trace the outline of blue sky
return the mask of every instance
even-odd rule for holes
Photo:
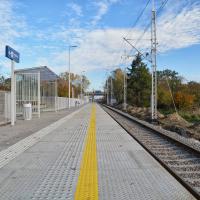
[[[108,72],[114,69],[118,66],[130,65],[132,57],[126,61],[120,57],[125,54],[134,55],[135,53],[121,38],[126,37],[132,39],[133,45],[142,33],[146,25],[150,23],[151,9],[151,2],[147,7],[142,17],[137,24],[133,27],[134,22],[147,2],[147,0],[79,0],[74,1],[64,0],[0,0],[0,73],[9,76],[10,74],[10,61],[4,56],[5,46],[7,44],[19,51],[21,55],[21,62],[16,64],[16,68],[25,68],[46,65],[58,74],[68,69],[68,56],[67,52],[69,44],[79,46],[71,51],[71,67],[72,71],[79,74],[84,70],[91,82],[90,89],[102,89],[102,87]],[[200,81],[199,53],[200,51],[200,4],[199,0],[168,0],[168,2],[158,17],[157,21],[158,37],[158,70],[169,68],[177,71],[188,80]],[[150,29],[136,45],[143,52],[149,51],[150,45]],[[156,8],[158,9],[162,4],[163,0],[156,0]]]

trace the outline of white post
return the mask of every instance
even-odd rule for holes
[[[72,102],[72,107],[75,107],[74,94],[74,87],[72,85],[72,100],[71,104]]]
[[[110,102],[111,107],[113,104],[113,86],[112,77],[110,77],[111,79],[111,92],[110,97],[111,95]]]
[[[40,73],[38,73],[38,118],[40,118]]]
[[[74,88],[72,86],[72,97],[74,100]]]
[[[68,84],[69,88],[68,89],[68,106],[70,109],[70,91],[71,93],[70,88],[71,81],[70,72],[70,49],[73,48],[77,47],[78,46],[69,46],[69,70],[68,74],[69,72],[68,77]]]
[[[58,91],[57,86],[57,80],[55,80],[55,111],[56,113],[58,108],[56,107],[58,107],[57,104]]]
[[[127,92],[127,84],[126,71],[126,67],[124,70],[124,110],[126,110],[126,106],[127,102],[126,104]]]
[[[68,78],[68,108],[70,108],[70,80],[71,82],[70,77],[70,45],[69,48],[69,65]]]
[[[82,103],[82,88],[83,86],[82,83],[83,85],[82,81],[83,77],[82,79],[82,74],[81,77],[81,105]]]
[[[14,89],[15,87],[14,94],[14,118],[16,122],[16,75],[14,72]]]
[[[84,90],[83,92],[84,87],[83,80],[83,73],[86,71],[82,71],[81,74],[81,104],[83,104],[83,99],[84,93],[83,95]]]
[[[108,84],[109,82],[107,78],[107,106],[109,103],[109,88]]]
[[[152,120],[157,120],[157,44],[156,27],[156,14],[155,5],[155,1],[153,0],[152,3],[152,17],[151,34],[151,52],[152,70],[152,89],[151,100]]]
[[[14,68],[14,62],[15,61],[11,60],[11,125],[14,126],[15,122],[15,83]]]

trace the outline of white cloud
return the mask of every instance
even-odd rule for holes
[[[71,53],[71,63],[72,71],[80,73],[83,70],[93,70],[105,68],[114,68],[113,66],[119,65],[121,61],[121,56],[123,53],[125,45],[122,45],[122,39],[130,29],[124,28],[118,28],[96,29],[70,28],[56,26],[56,27],[41,30],[34,35],[43,41],[47,41],[47,46],[43,46],[43,48],[52,50],[47,56],[40,56],[35,62],[30,64],[33,66],[44,65],[50,65],[57,73],[68,70],[68,62],[67,45],[69,44],[78,45],[78,48],[73,49]],[[171,9],[167,9],[161,17],[159,17],[157,25],[159,49],[162,53],[173,49],[178,49],[191,46],[191,45],[200,43],[200,6],[196,4],[191,4],[184,8],[178,4]],[[6,43],[14,43],[15,39],[26,35],[26,25],[25,20],[22,19],[13,32],[13,22],[12,22],[14,15],[12,4],[8,0],[4,0],[5,3],[0,3],[0,28],[1,32],[0,37],[0,45],[2,46]],[[103,1],[97,2],[98,8],[98,12],[93,21],[94,25],[100,21],[103,16],[107,13],[110,5],[119,1],[120,0],[111,0],[109,1]],[[139,49],[144,50],[150,47],[150,41],[142,40],[137,46]],[[139,28],[132,30],[132,37],[137,38],[141,35],[143,30]],[[82,9],[75,8],[77,15],[82,15]],[[150,38],[150,31],[143,38]],[[130,46],[126,45],[126,49],[130,49]],[[21,25],[23,32],[19,31]],[[49,41],[53,42],[50,45]]]
[[[0,54],[1,56],[5,54],[4,53],[5,45],[7,44],[11,45],[15,47],[18,47],[15,42],[15,39],[23,37],[28,35],[27,26],[24,17],[22,16],[17,15],[14,11],[14,6],[12,1],[8,0],[1,0],[0,7],[0,34]]]
[[[9,45],[18,50],[22,50],[22,45],[18,45],[16,42],[16,39],[27,36],[28,35],[27,26],[27,25],[23,16],[22,15],[18,15],[13,11],[18,8],[16,4],[15,3],[15,8],[12,0],[0,0],[0,73],[5,75],[6,77],[10,75],[10,60],[8,60],[5,56],[5,45]]]
[[[83,15],[83,10],[81,6],[79,4],[72,2],[73,3],[68,3],[67,6],[67,10],[66,10],[68,13],[68,15],[74,15],[75,13],[76,17],[82,17]]]
[[[87,30],[85,29],[75,29],[71,30],[67,29],[59,34],[57,32],[57,40],[60,36],[60,40],[64,40],[68,38],[66,35],[70,35],[73,31],[73,36],[79,39],[75,39],[73,44],[77,41],[79,47],[72,51],[71,56],[72,71],[76,72],[80,72],[82,70],[93,70],[101,68],[115,68],[111,66],[119,65],[121,61],[121,56],[124,50],[124,46],[122,46],[122,39],[125,34],[130,30],[126,29],[117,29],[109,28],[104,30],[102,29]],[[159,42],[158,51],[165,52],[174,49],[178,49],[191,46],[192,45],[200,43],[200,7],[195,5],[191,5],[190,7],[179,9],[179,13],[175,13],[170,11],[165,12],[158,20],[158,35],[158,44]],[[55,58],[55,65],[59,71],[66,70],[67,63],[67,59],[66,52],[54,54]],[[143,40],[136,46],[143,51],[150,48],[150,41]],[[143,30],[138,28],[132,31],[132,37],[137,38],[141,35]],[[150,29],[143,38],[150,38]],[[127,44],[126,48],[131,48]]]
[[[200,6],[192,5],[189,7],[184,8],[184,9],[178,14],[170,12],[166,12],[159,21],[158,24],[158,37],[159,47],[162,52],[163,52],[174,49],[178,49],[190,46],[190,45],[199,44],[200,42]]]
[[[118,65],[121,61],[121,56],[123,53],[124,49],[122,45],[122,39],[128,29],[105,29],[107,30],[97,29],[92,31],[83,29],[76,29],[76,34],[80,36],[78,42],[78,48],[72,49],[71,54],[71,59],[72,71],[77,73],[81,70],[86,70],[86,71],[99,69],[106,68],[113,68],[113,65]],[[66,70],[66,66],[68,65],[68,54],[67,50],[60,52],[55,52],[50,56],[54,58],[51,63],[52,66],[55,66],[55,69],[59,72]],[[67,29],[65,34],[57,34],[56,37],[61,37],[60,40],[67,40],[63,38],[65,38],[67,34]],[[138,35],[142,32],[140,31],[136,31],[135,34]],[[72,43],[75,44],[77,43]],[[75,34],[75,30],[74,31]]]
[[[110,6],[120,1],[121,0],[102,0],[104,1],[99,1],[94,3],[95,7],[99,8],[98,9],[97,13],[94,17],[91,23],[94,27],[97,24],[108,11]]]
[[[48,59],[43,57],[39,57],[36,61],[35,66],[49,66],[49,64],[50,64]]]
[[[73,11],[74,11],[77,16],[82,16],[83,15],[82,11],[82,7],[79,5],[75,3],[72,3],[68,4],[68,7]]]
[[[109,5],[107,3],[103,2],[100,2],[96,3],[96,6],[98,6],[98,11],[96,15],[93,19],[92,21],[92,25],[96,25],[98,21],[100,21],[104,14],[105,15],[107,13]]]

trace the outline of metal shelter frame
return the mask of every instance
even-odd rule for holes
[[[32,105],[32,113],[34,114],[38,114],[38,118],[40,115],[41,111],[56,111],[57,109],[56,103],[57,99],[57,81],[59,78],[56,74],[47,67],[46,66],[42,66],[40,67],[30,68],[18,70],[15,71],[16,87],[16,113],[17,115],[21,115],[23,110],[23,105],[26,103],[31,103]]]

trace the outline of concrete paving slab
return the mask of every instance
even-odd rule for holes
[[[30,135],[43,128],[60,119],[80,108],[76,107],[78,108],[72,108],[63,110],[56,112],[47,112],[41,113],[41,117],[39,119],[37,116],[33,116],[33,119],[29,121],[19,120],[17,120],[15,126],[13,127],[9,124],[2,126],[0,126],[0,151],[7,148],[12,145]]]
[[[132,199],[141,200],[147,199],[158,200],[164,199],[168,200],[170,199],[183,200],[194,199],[194,197],[175,179],[154,159],[124,130],[101,108],[97,105],[97,114],[96,118],[97,124],[97,147],[98,159],[99,199],[104,200],[128,200]]]
[[[15,199],[19,200],[38,199],[72,199],[76,185],[80,167],[80,162],[86,133],[88,125],[89,116],[90,112],[89,105],[87,105],[82,110],[77,112],[72,118],[65,119],[57,128],[52,130],[49,134],[45,136],[33,146],[31,147],[11,161],[6,165],[0,169],[0,200],[11,200]],[[58,136],[66,139],[61,142],[53,140],[55,135],[60,135]]]
[[[80,169],[86,138],[87,131],[89,124],[91,105],[87,105],[80,111],[71,118],[66,119],[55,128],[36,142],[34,145],[22,152],[0,169],[0,200],[6,200],[53,199],[74,199],[74,195],[76,190],[78,178],[80,174]],[[96,132],[97,152],[98,174],[98,192],[100,200],[139,200],[150,199],[154,200],[169,199],[183,200],[194,199],[192,195],[181,185],[155,160],[132,138],[100,107],[96,105]]]

